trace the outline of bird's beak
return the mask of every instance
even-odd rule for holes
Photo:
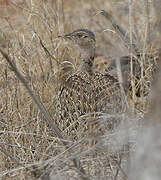
[[[72,40],[71,39],[71,34],[66,34],[64,35],[59,35],[58,38],[63,38]]]

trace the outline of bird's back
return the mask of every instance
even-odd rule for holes
[[[71,133],[79,129],[79,125],[85,120],[80,120],[84,115],[88,119],[95,116],[100,113],[116,114],[122,111],[121,93],[119,85],[117,80],[112,76],[108,74],[95,73],[91,74],[84,72],[79,72],[79,71],[69,77],[64,85],[61,89],[59,96],[59,105],[58,107],[59,115],[57,118],[57,122],[61,130]]]

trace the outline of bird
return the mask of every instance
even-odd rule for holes
[[[98,122],[100,118],[98,117],[103,117],[103,114],[106,113],[113,115],[122,112],[124,108],[124,104],[122,102],[122,95],[120,90],[120,86],[118,80],[108,73],[100,73],[94,71],[94,62],[96,46],[96,41],[95,36],[93,32],[87,29],[77,29],[70,33],[63,35],[59,35],[58,37],[70,41],[79,47],[81,55],[80,60],[80,64],[75,72],[68,77],[60,89],[60,92],[58,93],[57,106],[56,110],[58,114],[56,112],[56,122],[61,131],[66,135],[74,137],[72,139],[78,138],[78,131],[84,133],[84,130],[88,130],[89,134],[93,131],[94,126],[99,132]],[[113,123],[109,123],[111,127]],[[105,127],[102,122],[102,126]]]

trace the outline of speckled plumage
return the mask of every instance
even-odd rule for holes
[[[89,47],[94,48],[95,46],[91,44],[89,46],[85,44],[85,42],[81,43],[85,46],[89,48],[85,49],[84,50],[79,41],[78,44],[82,51],[81,63],[77,71],[69,77],[61,88],[58,99],[58,103],[57,110],[58,114],[56,118],[57,123],[59,126],[59,128],[67,134],[74,136],[77,131],[80,131],[84,123],[84,128],[89,129],[90,124],[96,124],[93,122],[98,120],[98,113],[103,113],[114,114],[122,112],[122,101],[119,83],[114,77],[109,74],[102,74],[97,72],[93,72],[93,64],[94,56],[93,51]],[[93,34],[89,31],[85,30],[84,32],[81,28],[80,32],[79,30],[73,31],[74,32],[69,34],[74,38],[75,32],[80,34],[82,32],[83,36],[87,36],[94,44],[95,40]],[[77,41],[82,36],[79,36]],[[84,40],[86,41],[87,37]]]

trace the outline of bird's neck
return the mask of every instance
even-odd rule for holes
[[[89,47],[91,48],[86,47],[88,48],[82,48],[81,51],[81,63],[78,69],[78,71],[88,72],[90,74],[94,73],[93,72],[93,67],[95,52],[95,47],[93,48]]]

